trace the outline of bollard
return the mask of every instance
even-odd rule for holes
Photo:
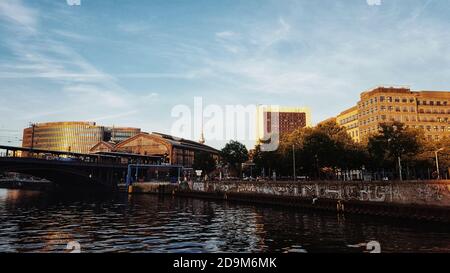
[[[133,193],[133,187],[134,186],[130,185],[128,187],[128,192],[129,194]]]

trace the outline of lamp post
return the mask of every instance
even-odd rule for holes
[[[439,164],[438,154],[439,152],[444,150],[446,148],[441,148],[435,151],[436,166],[437,174],[437,178],[439,181],[440,177],[440,173]]]
[[[293,169],[294,183],[296,180],[296,169],[295,154],[295,145],[292,145],[293,159]]]

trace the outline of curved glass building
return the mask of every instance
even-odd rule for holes
[[[53,122],[51,123],[43,123],[33,124],[24,130],[23,141],[22,147],[59,151],[63,151],[79,153],[88,153],[90,148],[100,141],[104,140],[105,132],[105,128],[97,125],[92,122]]]

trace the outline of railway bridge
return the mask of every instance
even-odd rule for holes
[[[0,157],[0,172],[12,172],[30,175],[46,179],[55,183],[61,186],[74,187],[95,187],[107,189],[113,189],[117,187],[119,183],[125,183],[129,164],[149,164],[160,165],[163,159],[161,156],[146,156],[134,154],[106,152],[105,153],[85,154],[16,147],[6,146],[0,146],[0,151],[4,151]]]

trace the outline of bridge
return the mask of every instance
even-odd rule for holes
[[[148,156],[124,153],[103,152],[92,154],[86,154],[17,147],[5,146],[0,146],[0,151],[4,151],[0,156],[0,172],[13,172],[43,178],[56,183],[61,186],[74,187],[93,187],[111,189],[117,188],[118,184],[126,182],[127,173],[130,165],[148,164],[157,165],[161,165],[163,161],[163,157],[159,156]]]

